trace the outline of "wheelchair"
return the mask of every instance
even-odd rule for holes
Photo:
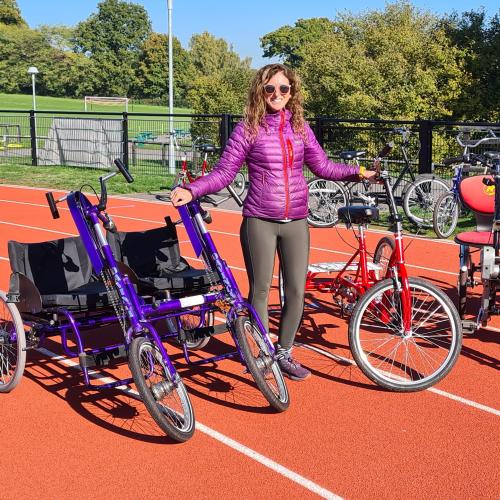
[[[500,312],[497,306],[497,289],[500,283],[499,235],[500,229],[500,153],[494,152],[485,152],[481,163],[489,170],[489,175],[480,175],[464,178],[459,185],[459,195],[463,205],[473,213],[476,220],[476,230],[458,233],[453,240],[460,245],[460,266],[458,276],[458,308],[464,331],[471,333],[475,332],[480,326],[486,326],[491,316]],[[480,284],[482,285],[482,290],[479,309],[475,314],[475,320],[465,320],[466,315],[474,312],[470,311],[470,291]]]

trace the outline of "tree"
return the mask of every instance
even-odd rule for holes
[[[451,105],[460,93],[460,87],[466,77],[460,66],[460,51],[450,43],[436,16],[418,11],[405,0],[387,5],[384,11],[372,11],[355,16],[348,13],[340,15],[333,23],[333,28],[296,49],[294,53],[299,55],[299,72],[305,83],[308,112],[348,118],[372,118],[405,119],[442,118],[452,115]]]
[[[242,60],[223,39],[218,39],[206,32],[199,35],[194,35],[190,42],[190,58],[196,75],[189,87],[188,94],[188,102],[196,113],[242,113],[251,78],[254,72],[250,67],[250,59],[246,58]]]
[[[96,84],[95,92],[104,95],[128,95],[130,91],[136,84],[135,69],[139,56],[141,47],[151,32],[151,24],[147,12],[142,6],[119,0],[103,0],[98,5],[98,12],[76,26],[74,37],[74,51],[90,58],[101,76]]]
[[[264,51],[264,57],[278,57],[282,58],[283,62],[291,67],[295,68],[299,66],[302,60],[302,50],[306,44],[312,43],[320,38],[326,33],[332,32],[335,24],[327,18],[312,18],[310,19],[300,19],[296,22],[294,27],[286,26],[282,27],[275,31],[266,35],[260,39],[261,45]]]
[[[135,95],[148,98],[161,98],[166,100],[168,89],[168,37],[162,34],[152,33],[144,43],[139,60],[137,74],[137,86],[135,90]],[[174,77],[174,99],[177,105],[186,104],[187,87],[194,77],[194,70],[190,60],[189,54],[181,45],[177,37],[172,37],[173,45],[172,49],[173,55]]]
[[[470,76],[469,85],[464,85],[463,92],[458,98],[454,107],[454,117],[459,120],[487,120],[496,121],[500,120],[500,87],[498,83],[500,79],[500,11],[488,21],[483,8],[478,11],[463,12],[460,17],[456,12],[444,20],[443,25],[447,33],[455,45],[466,50],[465,61],[465,69]]]
[[[27,27],[27,24],[23,18],[22,18],[20,10],[17,4],[16,0],[0,0],[0,24],[21,27]]]

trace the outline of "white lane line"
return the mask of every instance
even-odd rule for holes
[[[36,203],[30,202],[17,201],[2,199],[0,199],[0,202],[16,204],[23,205],[38,207],[44,208],[48,208],[47,204]],[[123,208],[134,208],[137,206],[135,205],[114,205],[111,207],[107,207],[112,209]],[[65,210],[69,211],[70,210],[66,207],[58,207],[59,210]]]
[[[500,410],[488,406],[439,389],[432,387],[425,390],[438,395],[461,403],[497,416],[500,416]],[[298,347],[314,351],[321,355],[337,361],[339,361],[353,365],[357,365],[354,360],[340,356],[334,355],[318,347],[304,344],[295,341],[294,345]]]
[[[23,224],[19,224],[8,222],[0,221],[0,224],[7,225],[29,229],[57,234],[68,236],[78,236],[78,234],[73,233],[69,233],[61,231],[52,230],[41,227],[25,225]]]
[[[436,388],[430,387],[432,388],[426,389],[429,391],[439,395],[461,403],[492,414],[500,417],[500,411],[485,405],[476,402],[441,390]]]
[[[300,486],[316,494],[322,498],[333,500],[339,500],[343,498],[314,482],[271,459],[235,440],[196,420],[196,429],[212,438],[272,470],[296,483]],[[39,348],[38,351],[58,362],[75,369],[80,369],[80,364],[64,357],[56,354],[44,348]],[[116,388],[140,401],[139,393],[126,386],[121,386]],[[89,372],[93,378],[100,379],[102,383],[108,383],[114,380],[109,377],[105,377],[95,372]]]

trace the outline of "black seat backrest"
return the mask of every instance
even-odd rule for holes
[[[107,238],[115,258],[127,265],[140,277],[159,277],[184,270],[190,266],[181,257],[176,229],[170,218],[166,217],[166,226],[143,231],[107,233]]]
[[[11,268],[13,272],[20,272],[30,279],[38,289],[41,294],[63,293],[77,288],[88,283],[92,276],[92,267],[84,246],[79,237],[72,237],[50,241],[37,243],[22,243],[15,241],[8,241],[8,251]]]

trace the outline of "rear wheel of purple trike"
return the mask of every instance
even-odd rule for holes
[[[17,308],[14,303],[9,303],[4,292],[0,291],[0,393],[9,392],[17,386],[23,374],[26,360],[26,344],[25,333],[23,323]]]
[[[234,325],[234,334],[243,356],[243,359],[256,384],[266,399],[275,410],[282,412],[288,408],[289,404],[289,395],[283,375],[270,349],[256,323],[252,319],[247,311],[248,315],[238,316]]]
[[[195,427],[195,417],[188,393],[179,375],[175,373],[173,380],[167,370],[160,351],[153,341],[145,337],[138,337],[132,340],[129,351],[129,364],[136,385],[143,402],[151,415],[160,428],[170,437],[177,442],[185,442],[193,435]]]

